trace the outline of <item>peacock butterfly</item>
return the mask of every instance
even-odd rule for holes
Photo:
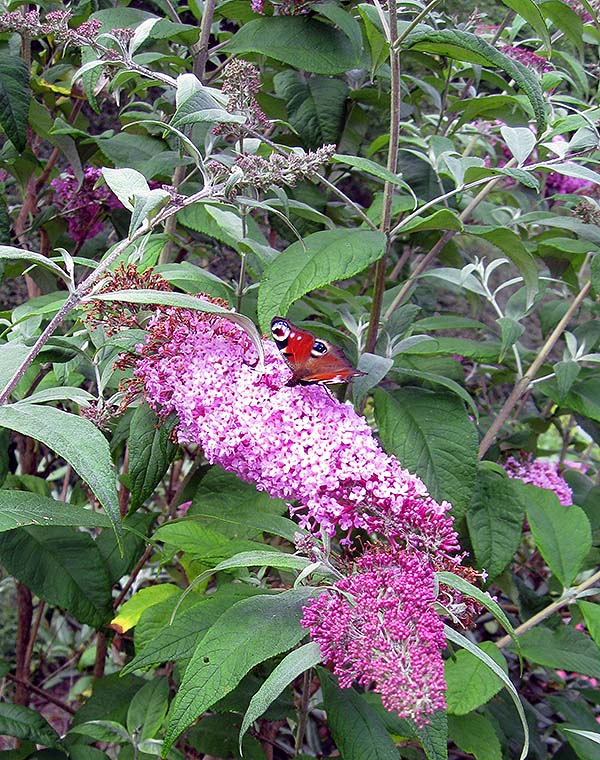
[[[279,350],[293,372],[289,385],[305,385],[314,383],[331,384],[350,381],[354,377],[365,374],[354,368],[339,347],[334,346],[325,340],[316,338],[313,334],[296,326],[286,319],[281,317],[275,317],[271,322],[271,330],[273,338]]]

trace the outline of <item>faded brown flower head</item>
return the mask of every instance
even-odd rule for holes
[[[284,154],[273,153],[267,159],[256,155],[241,155],[236,158],[235,166],[242,169],[244,177],[237,182],[237,187],[246,187],[251,186],[263,191],[272,186],[294,186],[298,181],[309,179],[330,160],[336,150],[336,145],[326,145],[316,150],[303,153],[296,152]]]
[[[265,128],[268,124],[268,119],[260,107],[255,97],[261,86],[259,70],[252,64],[242,59],[232,59],[225,68],[222,92],[228,96],[228,102],[225,109],[230,113],[241,115],[246,118],[245,127],[253,130]],[[219,124],[213,130],[213,134],[229,135],[237,137],[240,132],[240,125],[234,124]]]

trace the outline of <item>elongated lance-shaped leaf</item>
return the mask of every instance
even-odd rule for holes
[[[524,732],[524,743],[519,760],[525,760],[529,751],[529,730],[523,707],[515,687],[499,665],[475,644],[465,637],[448,626],[444,625],[445,636],[448,640],[464,648],[487,665],[502,681],[505,685],[516,707]]]

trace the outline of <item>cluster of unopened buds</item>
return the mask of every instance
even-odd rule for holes
[[[71,42],[77,44],[87,44],[95,38],[101,27],[101,22],[95,19],[91,19],[83,23],[76,29],[71,29],[68,25],[73,15],[69,11],[59,10],[48,12],[42,20],[37,9],[26,11],[7,11],[0,14],[0,32],[13,32],[24,33],[33,38],[49,35],[53,35],[59,42]]]

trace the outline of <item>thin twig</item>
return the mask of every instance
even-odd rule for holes
[[[30,633],[28,645],[25,653],[24,664],[25,668],[29,670],[34,647],[45,608],[45,600],[40,600],[37,606],[36,615],[31,633]]]
[[[76,710],[52,695],[52,694],[32,684],[24,682],[19,678],[9,672],[6,676],[9,680],[20,686],[26,687],[32,692],[55,705],[64,711],[71,715],[75,714]]]
[[[544,344],[537,356],[523,376],[515,385],[511,393],[482,440],[479,449],[479,457],[481,460],[490,447],[515,406],[529,387],[531,382],[535,377],[539,369],[543,365],[551,351],[572,318],[591,289],[591,282],[587,281],[573,301],[563,317],[556,326]]]
[[[385,287],[388,256],[391,243],[391,230],[392,205],[395,188],[393,183],[386,180],[384,187],[380,231],[386,235],[386,242],[384,254],[375,264],[374,277],[374,288],[365,348],[367,352],[373,353],[377,340]],[[390,137],[388,147],[387,170],[395,175],[397,169],[399,142],[400,116],[400,54],[395,50],[398,39],[398,31],[397,8],[396,3],[389,3],[389,19],[390,67],[391,74],[390,85]]]
[[[133,584],[137,576],[150,556],[154,548],[152,544],[149,544],[146,548],[140,558],[131,572],[129,577],[125,585],[113,602],[113,608],[117,609]]]
[[[561,598],[551,604],[534,615],[514,630],[514,634],[518,636],[528,631],[563,607],[574,602],[583,591],[593,586],[596,582],[600,581],[600,570],[578,586],[566,591]],[[511,642],[511,636],[507,635],[495,642],[498,648],[503,648]]]
[[[296,756],[301,752],[304,740],[308,718],[308,707],[310,699],[310,689],[312,669],[310,668],[304,672],[302,686],[301,701],[298,713],[298,723],[295,741],[295,751],[294,756]]]

